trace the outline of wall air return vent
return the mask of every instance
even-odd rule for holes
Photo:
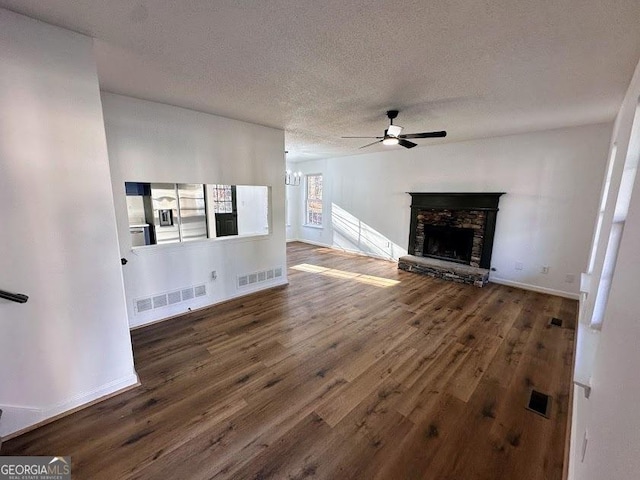
[[[134,300],[134,309],[136,314],[138,314],[164,307],[190,301],[198,297],[203,297],[207,295],[207,287],[205,283],[194,287],[187,287],[166,293],[164,293],[153,295],[147,298],[142,298]]]
[[[193,288],[182,289],[182,301],[184,301],[189,300],[194,298],[194,293]]]
[[[167,295],[165,294],[161,294],[163,295],[158,295],[153,297],[153,307],[154,309],[166,306],[168,304],[167,299]]]
[[[168,303],[171,305],[178,303],[180,303],[182,300],[180,291],[174,291],[176,292],[171,292],[167,295],[168,297]]]
[[[240,288],[251,286],[262,283],[266,282],[270,282],[283,276],[283,267],[276,267],[274,268],[265,270],[257,272],[250,273],[243,275],[237,276],[237,287]]]
[[[141,299],[136,301],[136,311],[138,312],[142,312],[150,310],[152,310],[153,306],[151,298],[144,298],[146,299]]]

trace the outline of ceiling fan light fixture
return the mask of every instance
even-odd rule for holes
[[[383,139],[382,143],[385,145],[396,145],[399,143],[399,139],[393,136],[387,136]]]

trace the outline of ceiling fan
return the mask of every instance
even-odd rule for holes
[[[410,139],[433,138],[445,137],[447,133],[444,131],[440,131],[406,134],[401,134],[403,127],[393,124],[393,120],[398,116],[399,110],[390,110],[385,113],[389,119],[389,127],[384,131],[384,136],[372,137],[347,136],[342,138],[375,138],[376,141],[360,147],[360,149],[374,145],[378,143],[382,143],[385,145],[400,145],[406,148],[412,148],[418,145],[417,144],[407,140]]]

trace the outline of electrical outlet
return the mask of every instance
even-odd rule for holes
[[[566,274],[565,278],[565,282],[568,283],[574,283],[576,278],[575,274]]]
[[[515,265],[515,270],[523,270],[523,263],[521,262],[516,262]]]
[[[548,274],[549,272],[549,266],[542,266],[541,271],[542,274]]]
[[[215,270],[211,272],[211,276],[212,280],[216,280],[217,278],[217,270],[216,272]]]

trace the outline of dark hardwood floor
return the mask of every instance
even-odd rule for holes
[[[2,455],[72,455],[73,479],[472,479],[555,480],[562,476],[577,302],[491,283],[483,289],[437,280],[398,270],[395,264],[293,242],[288,247],[290,285],[246,297],[132,332],[135,358],[142,386],[6,442],[2,448]],[[553,396],[549,419],[525,409],[531,387]],[[563,328],[547,326],[551,316],[564,319]]]

